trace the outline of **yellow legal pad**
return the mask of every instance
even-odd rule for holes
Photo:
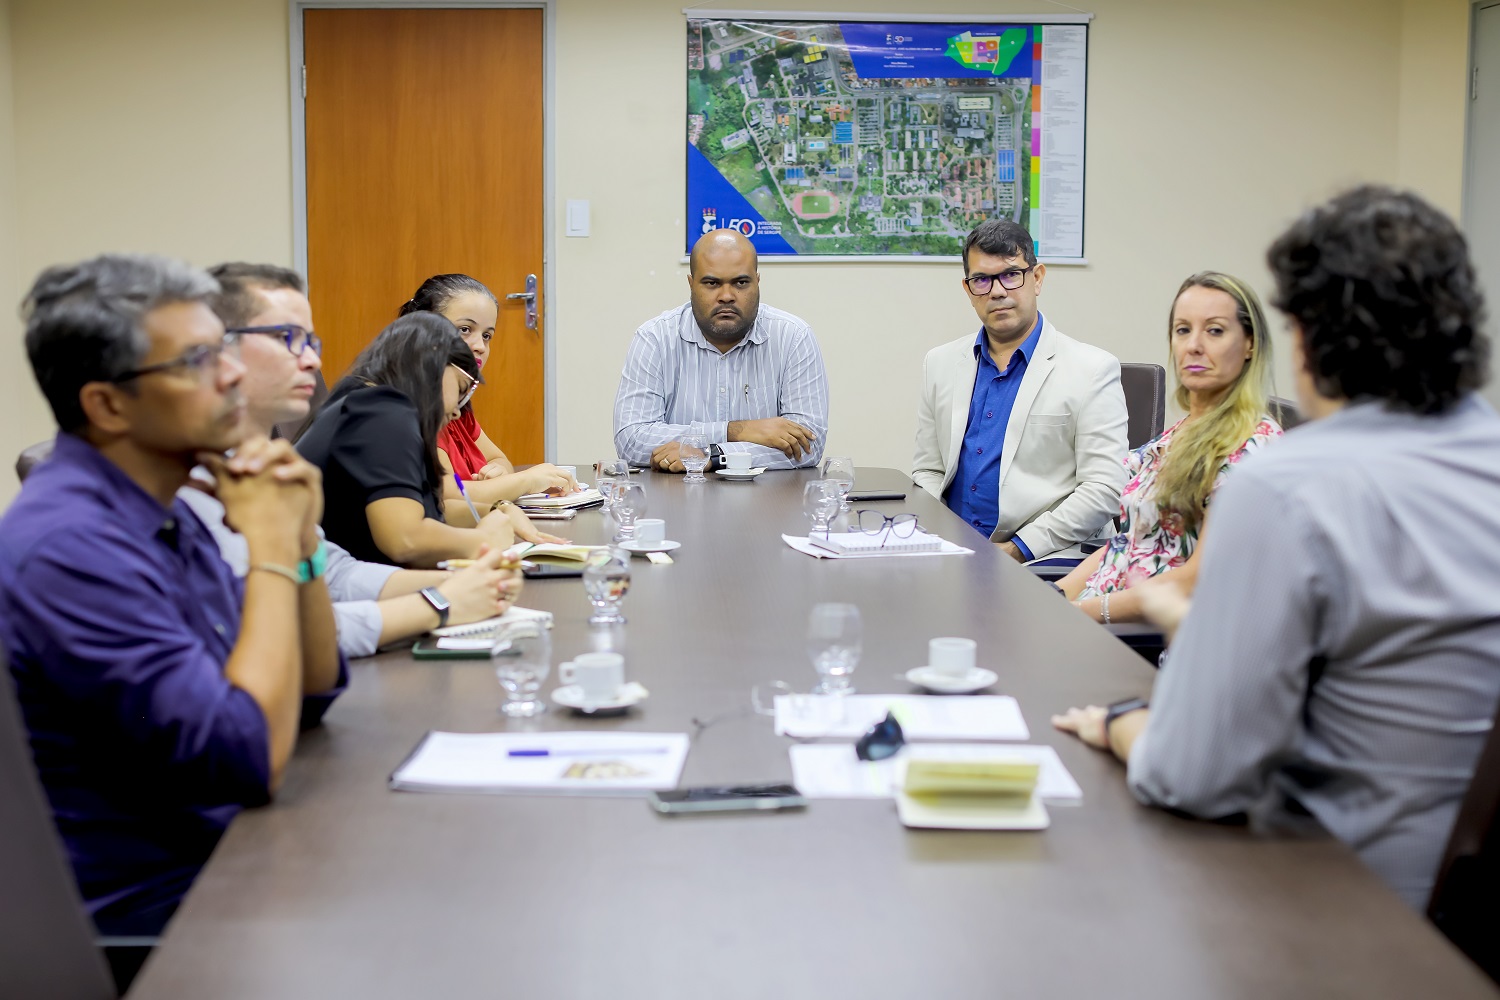
[[[908,746],[896,763],[895,800],[901,821],[908,827],[987,830],[1033,830],[1046,828],[1051,820],[1035,791],[1040,768],[1036,761],[995,759],[971,760],[936,759],[925,755],[922,746]]]

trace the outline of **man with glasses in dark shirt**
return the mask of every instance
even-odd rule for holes
[[[1128,447],[1126,407],[1116,357],[1061,334],[1040,312],[1037,303],[1046,274],[1027,229],[1008,219],[990,219],[968,236],[963,252],[965,293],[981,323],[981,330],[929,351],[924,361],[913,479],[1013,558],[1024,561],[1051,555],[1097,535],[1120,510]]]
[[[116,255],[47,270],[26,298],[26,346],[36,378],[60,425],[52,457],[36,469],[0,523],[0,628],[36,763],[86,904],[102,934],[159,934],[231,819],[241,808],[266,803],[282,778],[307,709],[322,710],[344,682],[331,605],[320,574],[325,559],[316,531],[322,498],[319,473],[285,443],[246,437],[238,345],[206,303],[218,287],[206,273],[165,258]],[[229,520],[247,538],[251,568],[243,583],[230,572],[209,532],[175,495],[198,463],[210,469]]]

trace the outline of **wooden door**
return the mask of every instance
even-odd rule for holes
[[[539,9],[322,9],[304,11],[308,274],[317,330],[325,342],[324,366],[330,386],[424,279],[436,273],[459,272],[477,277],[500,298],[498,327],[473,410],[488,434],[518,464],[544,459],[544,356],[539,301],[537,330],[526,328],[524,302],[506,300],[507,293],[523,291],[528,273],[543,278],[543,17]]]

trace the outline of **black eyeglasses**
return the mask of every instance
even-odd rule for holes
[[[274,325],[234,328],[225,332],[238,335],[255,334],[279,337],[292,355],[299,357],[308,347],[321,357],[322,341],[311,331],[307,330],[296,324]]]
[[[875,509],[862,509],[856,512],[856,524],[861,532],[873,535],[885,534],[887,538],[882,540],[882,548],[889,537],[909,538],[919,529],[918,516],[909,512],[888,516]]]
[[[207,383],[218,373],[221,359],[226,355],[238,361],[241,341],[237,333],[227,331],[218,344],[199,345],[190,349],[175,359],[131,370],[115,376],[108,381],[117,384],[122,384],[148,375],[183,370],[195,375],[200,382]]]
[[[450,367],[457,371],[465,378],[469,380],[468,388],[462,392],[456,407],[460,409],[470,401],[480,384],[479,380],[457,365],[450,363]]]
[[[892,713],[887,712],[885,718],[872,727],[855,743],[855,752],[860,761],[876,761],[886,759],[896,754],[905,745],[904,731]]]
[[[993,274],[973,274],[963,280],[972,295],[983,295],[990,293],[994,281],[998,279],[1002,288],[1009,290],[1017,289],[1024,283],[1026,275],[1034,269],[1035,265],[1020,269],[1012,269]]]

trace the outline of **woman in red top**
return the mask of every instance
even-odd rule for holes
[[[459,417],[445,426],[438,437],[439,457],[449,474],[445,481],[444,498],[450,521],[469,521],[473,519],[451,475],[455,473],[464,480],[468,497],[480,510],[533,493],[548,491],[571,491],[578,486],[571,475],[552,464],[539,464],[517,473],[503,451],[486,435],[467,405]],[[400,316],[419,311],[435,312],[452,322],[472,351],[482,371],[488,358],[498,316],[498,300],[482,282],[464,274],[441,274],[428,278],[399,310]]]

